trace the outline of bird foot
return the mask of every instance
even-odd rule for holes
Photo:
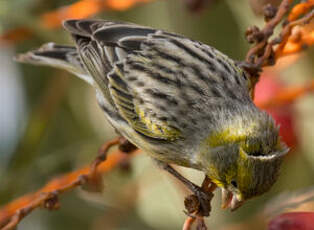
[[[196,186],[193,190],[193,194],[190,195],[186,197],[184,202],[187,213],[190,216],[195,214],[199,216],[205,216],[205,217],[209,216],[211,209],[211,201],[213,197],[213,193],[210,191],[206,191],[201,187]]]
[[[211,210],[211,206],[210,204],[213,197],[213,193],[212,193],[216,187],[216,185],[212,183],[210,179],[209,179],[206,175],[201,187],[195,184],[184,177],[174,169],[174,168],[167,164],[163,162],[159,162],[159,164],[163,169],[167,171],[182,182],[193,194],[186,197],[185,201],[185,205],[187,212],[188,215],[192,215],[195,214],[199,216],[209,216]]]

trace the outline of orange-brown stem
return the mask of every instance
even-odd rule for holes
[[[110,171],[122,162],[131,157],[134,154],[125,154],[120,151],[116,151],[109,155],[106,161],[100,162],[98,158],[96,159],[97,163],[93,163],[92,166],[87,166],[73,172],[64,175],[54,179],[48,183],[42,188],[35,193],[29,194],[19,198],[0,208],[0,224],[1,230],[9,230],[14,229],[21,220],[35,209],[41,207],[51,209],[55,209],[59,207],[59,205],[57,197],[61,194],[69,191],[81,185],[88,183],[90,179],[95,175],[90,174],[94,172],[95,168],[97,168],[97,173],[102,173],[103,174]],[[116,139],[105,144],[106,148],[105,149],[107,152],[113,146],[118,144],[117,139]],[[131,152],[135,152],[134,150]]]

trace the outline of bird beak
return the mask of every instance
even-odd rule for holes
[[[232,199],[232,192],[224,188],[220,188],[222,189],[222,202],[221,207],[222,209],[226,209],[230,206]]]
[[[244,202],[244,201],[238,198],[238,195],[233,194],[233,195],[230,206],[231,211],[234,211],[240,207],[241,207]]]
[[[222,189],[222,206],[221,204],[222,209],[225,209],[230,208],[231,211],[233,211],[239,208],[244,202],[240,197],[238,194],[235,194],[227,189],[223,188]]]

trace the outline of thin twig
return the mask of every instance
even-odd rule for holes
[[[274,18],[269,21],[259,33],[260,33],[263,38],[263,39],[254,46],[247,52],[246,60],[249,64],[250,63],[254,64],[253,58],[255,57],[260,49],[264,47],[267,42],[269,38],[273,33],[276,26],[280,23],[284,16],[288,11],[289,9],[289,5],[291,4],[292,0],[283,0],[280,5],[276,14]]]
[[[281,31],[277,37],[270,40],[270,39],[273,34],[275,29],[283,20],[285,15],[288,13],[290,4],[292,3],[292,0],[283,0],[278,8],[276,13],[273,18],[269,19],[269,20],[261,31],[256,27],[249,28],[246,34],[247,38],[249,42],[254,42],[255,44],[247,53],[245,62],[241,62],[240,65],[249,73],[253,87],[254,88],[259,79],[259,76],[261,72],[261,68],[265,66],[274,65],[277,59],[283,55],[283,51],[288,41],[291,36],[292,30],[294,27],[308,23],[313,19],[314,15],[314,3],[312,2],[302,3],[302,9],[297,5],[292,8],[291,12],[288,16],[288,19],[283,23],[283,27]],[[303,17],[299,18],[301,14]]]
[[[281,56],[282,56],[284,48],[286,45],[288,41],[292,31],[292,28],[298,25],[301,25],[309,23],[314,17],[314,9],[313,9],[306,15],[298,20],[293,21],[288,24],[282,31],[279,37],[280,37],[281,41],[278,45],[275,50],[275,58],[277,59]],[[272,44],[276,44],[275,40],[273,40]]]
[[[107,154],[110,149],[120,143],[120,138],[117,138],[104,144],[99,153],[101,153],[91,165],[53,180],[37,192],[33,194],[29,194],[14,201],[0,209],[0,226],[4,226],[0,230],[11,230],[15,228],[22,219],[28,215],[34,210],[41,207],[51,210],[57,209],[60,206],[58,201],[59,195],[69,191],[79,186],[88,184],[89,183],[93,183],[96,175],[96,171],[99,173],[103,173],[112,169],[121,162],[125,161],[131,155],[127,154],[117,154],[122,152],[121,151],[117,151],[109,156],[107,160],[103,155]],[[129,152],[134,152],[134,148]]]
[[[196,219],[195,217],[188,216],[185,221],[183,226],[182,230],[191,230],[192,228],[192,226]]]

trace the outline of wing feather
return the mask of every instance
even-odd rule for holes
[[[118,107],[119,111],[123,118],[127,120],[130,125],[138,132],[146,136],[153,138],[170,140],[174,140],[180,137],[180,132],[176,129],[169,126],[166,122],[162,121],[154,120],[141,107],[137,105],[138,101],[135,97],[134,92],[131,91],[129,86],[127,86],[125,75],[123,72],[123,65],[116,65],[113,70],[113,71],[108,74],[109,83],[109,87],[111,94],[116,106]]]
[[[229,59],[210,47],[177,35],[143,26],[133,24],[96,20],[69,20],[64,23],[65,28],[71,33],[75,41],[85,67],[92,76],[107,100],[116,111],[134,130],[145,136],[158,139],[173,140],[184,138],[182,134],[182,128],[201,129],[198,123],[201,119],[210,119],[205,112],[209,109],[207,105],[214,106],[227,100],[247,100],[245,93],[238,90],[240,86],[244,91],[248,89],[246,80],[241,78],[231,59]]]
[[[148,137],[160,139],[174,140],[178,138],[180,132],[176,128],[170,127],[166,121],[162,121],[155,118],[150,117],[150,113],[146,111],[143,107],[139,105],[142,99],[136,98],[135,91],[131,89],[123,71],[124,65],[128,55],[141,49],[141,43],[146,40],[149,34],[156,33],[156,30],[146,27],[123,23],[114,23],[109,21],[89,20],[69,20],[64,22],[64,27],[70,32],[76,43],[85,67],[95,80],[104,96],[110,103],[128,123],[136,131]]]

